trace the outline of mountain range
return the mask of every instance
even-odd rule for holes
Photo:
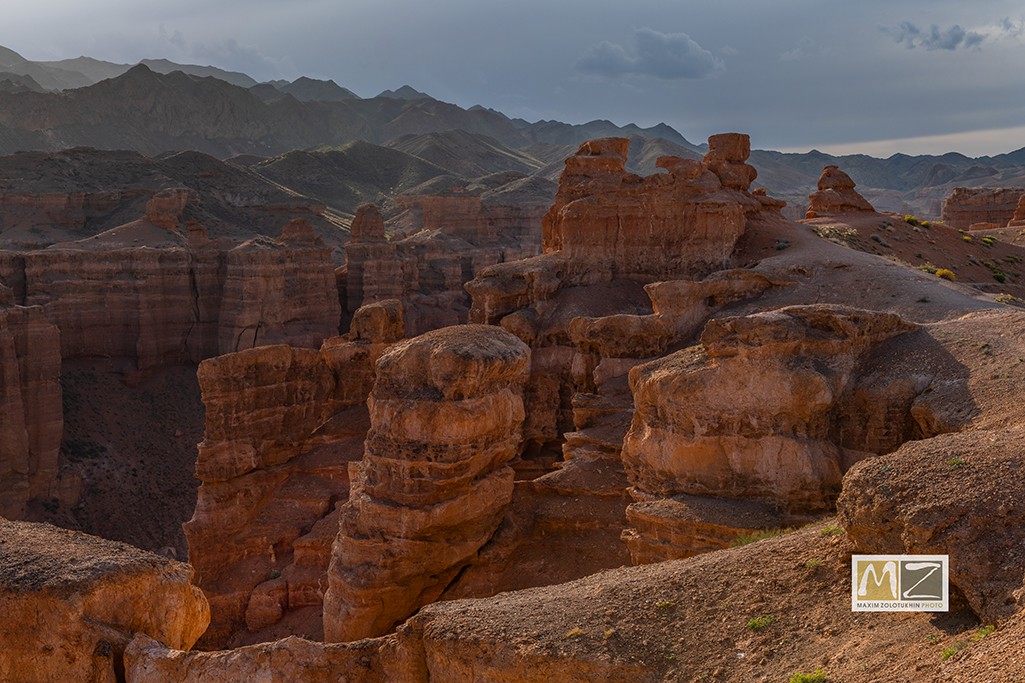
[[[331,159],[331,151],[358,141],[402,152],[464,180],[506,171],[553,178],[561,171],[563,159],[586,139],[611,136],[632,137],[630,167],[642,173],[656,172],[655,159],[664,154],[700,157],[706,151],[664,123],[647,128],[598,120],[582,124],[517,119],[483,106],[464,108],[438,100],[407,85],[364,99],[333,81],[306,78],[259,83],[248,75],[208,66],[184,65],[160,59],[146,60],[136,65],[118,64],[85,57],[47,62],[31,62],[12,50],[0,47],[0,155],[26,150],[54,151],[82,146],[114,150],[133,150],[148,156],[191,149],[224,159],[270,160],[303,149],[306,161]],[[938,217],[942,200],[955,187],[1025,187],[1025,148],[999,156],[974,158],[955,153],[933,156],[894,155],[884,160],[863,155],[835,156],[815,151],[799,155],[756,149],[750,159],[759,172],[758,184],[789,202],[792,215],[800,217],[824,165],[839,165],[858,183],[860,191],[880,209]],[[375,171],[369,167],[347,171],[348,182]],[[326,196],[363,196],[368,193],[334,189]],[[286,161],[294,167],[295,157],[269,163],[268,172]],[[350,212],[351,201],[345,200],[343,211]]]

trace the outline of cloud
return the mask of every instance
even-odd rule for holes
[[[927,32],[909,21],[905,21],[896,27],[880,27],[883,32],[892,37],[899,44],[903,44],[909,49],[920,47],[930,50],[946,50],[951,51],[960,48],[976,48],[984,42],[987,36],[976,31],[969,31],[956,24],[942,30],[934,23]]]
[[[786,62],[798,61],[803,59],[808,56],[817,52],[817,46],[814,40],[806,36],[801,39],[798,46],[791,50],[785,52],[780,55],[780,60]]]
[[[641,28],[634,31],[632,46],[628,49],[618,44],[604,41],[592,47],[576,65],[579,70],[607,77],[616,77],[630,74],[653,76],[664,80],[687,79],[700,79],[716,75],[726,69],[723,61],[704,48],[685,33],[662,33],[649,28]]]

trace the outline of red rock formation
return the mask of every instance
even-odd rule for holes
[[[339,269],[339,277],[345,282],[343,297],[350,313],[366,303],[392,298],[402,299],[407,315],[407,332],[416,334],[447,325],[465,323],[469,308],[469,298],[463,287],[465,282],[486,266],[536,255],[540,250],[540,218],[545,209],[534,192],[518,194],[511,190],[498,194],[420,195],[400,197],[400,202],[406,212],[406,222],[413,221],[412,234],[386,241],[383,220],[377,208],[367,204],[359,209],[351,227],[352,240],[346,245],[346,265]]]
[[[196,469],[201,485],[194,518],[185,525],[190,561],[197,569],[197,581],[211,601],[212,622],[203,643],[219,646],[244,625],[255,631],[279,621],[286,611],[320,604],[327,582],[325,577],[337,523],[334,504],[347,498],[349,487],[348,463],[360,458],[367,427],[365,402],[374,382],[374,362],[402,333],[401,310],[396,300],[365,307],[356,313],[353,341],[337,338],[326,341],[319,351],[285,346],[262,347],[209,359],[200,365],[199,377],[206,409],[206,435],[199,447]]]
[[[60,343],[58,330],[44,318],[42,308],[1,305],[0,310],[0,516],[22,518],[30,501],[48,501],[52,498],[73,502],[77,497],[73,481],[58,480],[58,456],[63,426],[61,389],[59,381],[60,367]]]
[[[225,277],[219,320],[219,353],[227,353],[267,344],[283,343],[316,348],[324,339],[335,335],[340,313],[330,249],[324,246],[304,221],[294,221],[286,226],[281,238],[274,240],[258,238],[243,243],[227,252]]]
[[[324,639],[335,642],[386,633],[424,604],[434,601],[475,557],[499,525],[512,496],[514,472],[506,464],[519,452],[523,414],[522,391],[529,364],[530,350],[511,334],[495,328],[476,326],[453,326],[430,332],[393,347],[378,361],[375,385],[369,400],[371,425],[362,461],[354,469],[349,500],[342,509],[339,533],[334,546],[324,607]]]
[[[190,248],[50,249],[26,252],[0,252],[0,276],[13,290],[17,302],[42,306],[47,318],[61,330],[61,357],[133,357],[139,369],[200,360],[211,356],[258,345],[284,342],[315,347],[324,339],[337,333],[339,310],[330,251],[303,228],[292,226],[277,240],[258,238],[234,247],[195,238]]]
[[[1025,193],[1023,193],[1019,201],[1011,220],[1008,222],[1007,227],[1021,227],[1025,226]]]
[[[838,502],[838,518],[860,553],[941,554],[950,555],[950,583],[958,589],[983,624],[997,624],[1020,612],[1025,600],[1025,562],[1020,533],[1025,523],[1025,512],[1020,503],[1024,494],[1022,478],[1016,474],[1020,466],[1020,446],[1023,435],[1020,428],[943,435],[932,439],[907,443],[893,454],[856,465],[844,480],[844,490]]]
[[[0,604],[4,609],[4,618],[0,624],[0,641],[4,646],[0,662],[0,680],[30,683],[58,681],[116,681],[124,670],[123,652],[135,633],[145,634],[174,649],[189,649],[206,627],[210,612],[202,593],[190,583],[192,568],[130,546],[52,527],[0,519]]]
[[[190,190],[184,188],[159,191],[146,204],[145,220],[169,232],[178,231],[187,203],[197,201],[195,193]]]
[[[983,223],[991,223],[1001,227],[1007,225],[1015,216],[1016,210],[1025,192],[1023,188],[955,188],[944,201],[942,211],[942,221],[950,227],[963,230],[971,229],[974,224]]]
[[[727,194],[739,182],[734,169],[748,166],[712,151],[705,163],[675,158],[660,158],[659,166],[669,171],[643,179],[625,171],[628,140],[612,138],[586,142],[573,157],[568,157],[555,202],[543,220],[543,246],[546,253],[556,252],[573,266],[578,285],[621,277],[646,281],[706,273],[725,265],[745,226],[745,203],[757,207],[754,200]],[[721,143],[743,148],[743,140],[726,137]],[[727,151],[738,152],[727,145]]]
[[[745,317],[713,320],[706,325],[700,345],[632,369],[630,377],[636,407],[634,421],[624,443],[623,458],[630,481],[641,496],[669,497],[678,494],[761,500],[794,511],[828,509],[838,492],[842,474],[852,463],[868,454],[869,444],[849,443],[844,451],[830,439],[831,427],[843,395],[850,385],[857,358],[873,344],[913,328],[896,315],[825,306],[796,306]]]
[[[809,197],[810,202],[805,218],[810,219],[825,216],[856,212],[873,212],[875,208],[855,190],[856,184],[847,174],[834,165],[824,167],[818,182],[818,191],[813,193]]]

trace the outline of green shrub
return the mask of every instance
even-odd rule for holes
[[[769,614],[765,614],[750,619],[747,623],[748,628],[756,631],[761,630],[769,626],[776,621],[776,616]]]
[[[909,214],[904,216],[904,221],[908,224],[915,226],[919,225],[919,221],[914,215]]]
[[[814,673],[803,673],[795,672],[789,680],[789,683],[827,683],[826,673],[821,668],[817,668]]]

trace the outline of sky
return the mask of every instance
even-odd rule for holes
[[[869,154],[962,152],[974,157],[1025,148],[1025,5],[1019,0],[663,0],[517,0],[178,0],[158,3],[135,0],[36,0],[4,8],[0,44],[36,61],[85,55],[125,64],[156,57],[241,71],[261,80],[307,76],[332,80],[366,98],[406,83],[437,98],[466,107],[478,104],[529,120],[552,119],[575,123],[598,119],[649,126],[665,121],[694,143],[718,132],[747,132],[755,148]]]

